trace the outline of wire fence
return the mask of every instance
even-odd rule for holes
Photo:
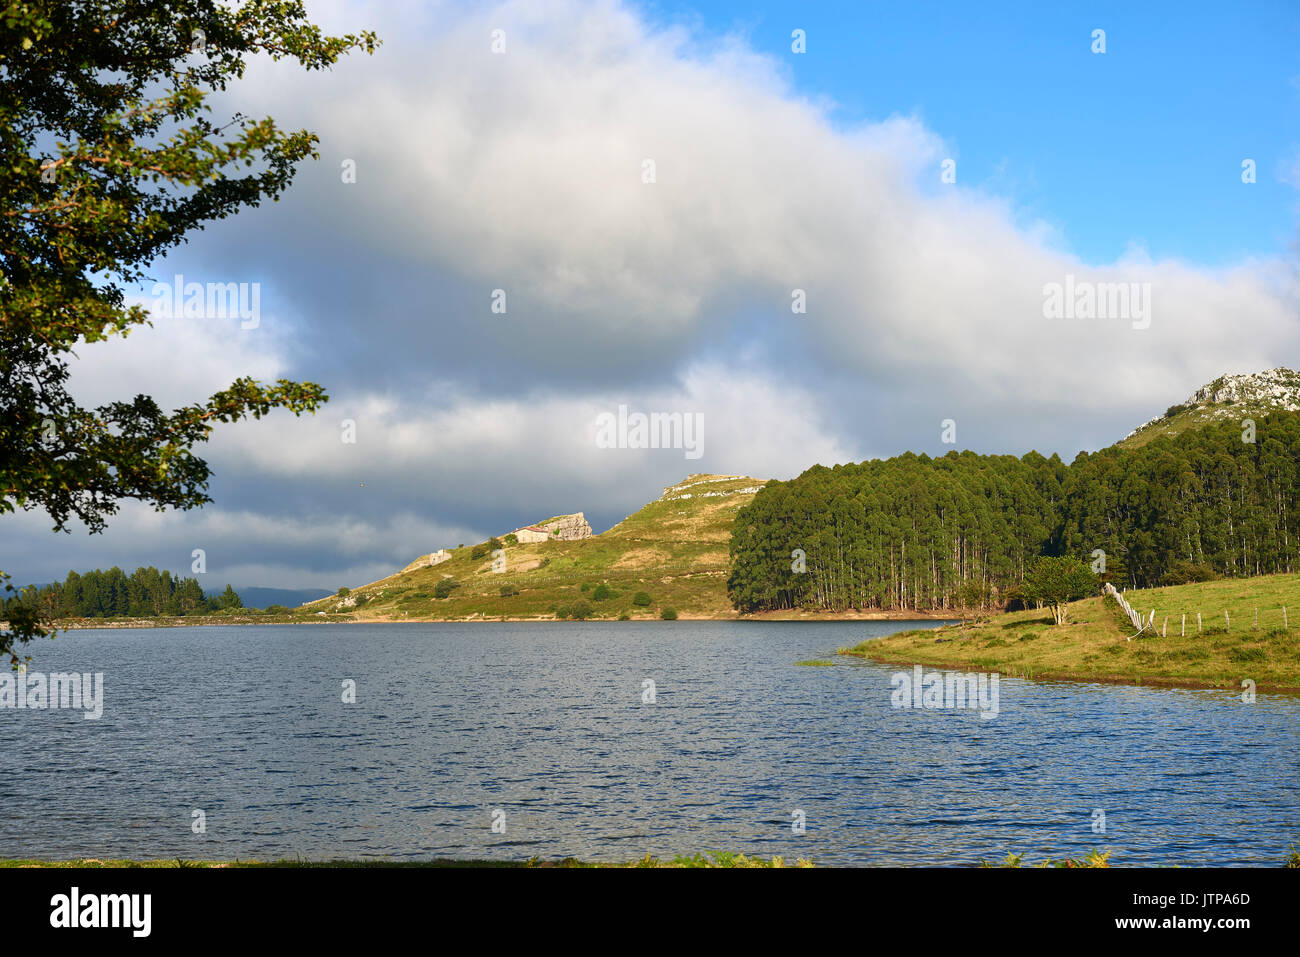
[[[1145,616],[1127,600],[1125,594],[1108,581],[1103,588],[1103,594],[1113,599],[1137,631],[1129,640],[1142,634],[1168,636],[1170,614],[1164,615],[1160,627],[1156,628],[1157,609],[1153,609]],[[1289,631],[1288,607],[1284,605],[1277,608],[1264,608],[1262,620],[1260,607],[1252,607],[1247,617],[1250,631],[1261,631],[1261,619],[1265,629],[1273,630],[1279,627],[1283,631]],[[1207,624],[1200,610],[1195,612],[1195,634],[1202,634],[1207,627],[1217,627],[1217,611],[1213,617],[1213,621]],[[1177,635],[1185,637],[1188,633],[1189,612],[1182,611],[1177,620]],[[1233,627],[1232,611],[1226,608],[1223,612],[1223,631],[1230,633]],[[1242,627],[1239,618],[1238,627]]]

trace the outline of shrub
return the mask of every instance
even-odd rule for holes
[[[593,609],[588,602],[580,600],[569,608],[570,617],[576,620],[584,620],[593,616]]]
[[[1184,561],[1175,564],[1166,572],[1162,579],[1162,583],[1166,585],[1179,585],[1217,580],[1220,576],[1215,571],[1212,566],[1205,564],[1197,564]]]
[[[454,589],[459,587],[459,583],[452,578],[443,578],[434,586],[433,596],[438,599],[446,599]]]
[[[512,532],[504,537],[504,543],[508,546],[516,546],[519,544],[517,536]]]
[[[660,618],[663,620],[677,620],[678,616],[676,611],[671,608],[663,608],[660,614]]]
[[[347,587],[340,587],[336,593],[336,597],[344,597],[350,594],[350,589]]]
[[[1028,610],[1030,603],[1029,599],[1022,587],[1014,585],[1000,591],[999,598],[1003,605],[1003,610],[1008,612]]]
[[[490,550],[487,542],[473,546],[470,556],[472,560],[478,560],[486,556]]]
[[[618,593],[612,590],[606,585],[602,583],[596,586],[591,595],[593,600],[603,600],[618,597]]]
[[[1099,587],[1099,579],[1081,560],[1070,556],[1042,557],[1037,560],[1027,576],[1025,593],[1035,601],[1040,601],[1051,609],[1055,623],[1059,626],[1065,623],[1069,603],[1096,593]]]
[[[281,615],[288,614],[289,610],[285,606],[278,604],[273,604],[264,609],[264,614],[271,615]]]
[[[652,600],[651,596],[646,591],[638,591],[632,599],[632,604],[641,607],[647,607],[651,604]]]
[[[591,588],[591,585],[588,583],[583,583],[580,587],[580,591],[584,593],[588,592]]]
[[[570,615],[570,608],[566,605],[560,605],[555,610],[556,619],[567,619]]]
[[[520,590],[517,585],[509,584],[500,586],[500,595],[503,597],[508,597],[520,594]]]
[[[504,546],[501,539],[494,537],[490,538],[487,544],[489,550],[502,549]]]
[[[629,613],[625,611],[619,615],[618,620],[621,621],[626,621],[632,619]]]

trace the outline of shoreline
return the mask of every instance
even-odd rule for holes
[[[53,621],[49,626],[57,632],[84,630],[104,630],[150,628],[261,625],[373,624],[448,623],[582,623],[574,619],[562,619],[551,616],[488,616],[478,614],[466,617],[421,617],[395,618],[342,615],[315,615],[308,617],[239,615],[228,618],[217,616],[165,616],[129,619],[69,619]],[[967,620],[960,613],[948,614],[919,611],[906,612],[797,613],[769,612],[747,615],[736,614],[727,616],[678,614],[677,621],[744,621],[763,622],[840,621],[958,622]],[[584,621],[609,623],[646,622],[672,624],[657,617],[645,616],[621,621],[615,618],[591,618]]]
[[[887,665],[910,668],[916,666],[938,670],[995,674],[1004,677],[1035,681],[1058,681],[1076,683],[1094,683],[1163,689],[1204,690],[1217,690],[1239,696],[1241,688],[1200,679],[1159,676],[1128,676],[1111,673],[1098,675],[1065,671],[1018,673],[1014,667],[1002,669],[976,666],[968,662],[947,662],[906,660],[895,657],[883,657],[844,649],[836,652],[837,656],[852,657]],[[1300,686],[1256,683],[1255,691],[1300,695]]]

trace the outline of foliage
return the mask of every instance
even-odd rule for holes
[[[454,589],[460,587],[459,583],[453,578],[442,578],[436,584],[433,591],[433,597],[437,599],[444,599],[448,597]]]
[[[1044,556],[1037,560],[1027,575],[1024,591],[1027,596],[1049,608],[1057,625],[1064,625],[1068,614],[1068,604],[1095,593],[1100,585],[1091,569],[1078,559],[1067,556]]]
[[[217,608],[221,610],[233,610],[243,608],[243,603],[239,595],[235,592],[230,584],[227,584],[225,590],[214,600]]]
[[[645,591],[637,591],[632,599],[633,605],[640,607],[647,607],[652,603],[652,599],[649,593]]]
[[[236,5],[209,0],[0,0],[0,389],[0,513],[40,508],[65,532],[74,518],[99,533],[124,499],[188,510],[208,503],[209,466],[192,451],[209,437],[215,424],[262,417],[277,408],[312,413],[328,398],[320,385],[283,380],[267,386],[244,376],[205,400],[166,413],[147,395],[126,396],[95,408],[82,407],[68,389],[70,355],[150,321],[144,306],[128,304],[128,293],[152,279],[146,270],[196,229],[283,194],[301,161],[316,156],[317,138],[307,130],[281,131],[271,117],[209,119],[207,98],[242,76],[250,56],[295,60],[308,71],[327,68],[353,48],[372,52],[377,42],[372,32],[331,38],[308,21],[301,0],[252,0]],[[33,636],[25,619],[0,632],[0,654]]]
[[[500,586],[499,593],[502,597],[511,597],[519,594],[520,590],[518,586],[513,584],[505,584]]]
[[[339,588],[336,593],[336,597],[345,597],[350,594],[350,588],[345,586]]]
[[[192,578],[173,578],[169,572],[150,567],[137,569],[129,576],[115,566],[106,571],[94,570],[82,574],[70,572],[65,580],[39,588],[29,586],[21,591],[16,603],[11,600],[0,604],[0,616],[13,619],[18,604],[37,609],[46,620],[64,618],[143,617],[189,615],[242,607],[242,602],[229,584],[225,592],[215,598],[207,598],[197,580]]]
[[[20,657],[16,649],[19,644],[24,644],[36,638],[54,636],[53,630],[44,626],[44,620],[39,605],[30,599],[18,596],[6,573],[0,572],[0,581],[5,597],[0,603],[0,616],[7,620],[7,630],[0,634],[0,655],[9,655],[11,668],[15,670],[30,660],[30,656]]]
[[[1024,584],[1029,569],[1039,556],[1091,556],[1096,549],[1105,553],[1106,579],[1131,589],[1210,574],[1226,577],[1281,573],[1300,567],[1300,413],[1274,412],[1257,419],[1256,442],[1244,442],[1237,423],[1226,422],[1155,439],[1138,448],[1111,447],[1092,454],[1080,453],[1070,465],[1032,452],[1020,458],[953,452],[939,458],[909,453],[891,459],[810,469],[792,481],[768,483],[737,516],[731,546],[732,566],[727,589],[734,606],[744,612],[796,608],[835,611],[851,609],[944,609],[958,606],[966,583],[1005,589]],[[803,551],[803,572],[791,558],[796,548]]]
[[[671,608],[665,608],[661,610],[660,617],[663,620],[677,620],[678,615],[675,609]]]
[[[1172,586],[1198,582],[1204,582],[1216,580],[1220,577],[1209,564],[1196,564],[1183,561],[1179,561],[1173,565],[1163,577],[1162,584]]]
[[[611,589],[605,583],[600,583],[592,590],[591,595],[592,599],[598,601],[605,600],[618,597],[619,593]]]
[[[585,620],[591,617],[594,613],[592,606],[587,602],[583,600],[579,600],[569,607],[569,617],[575,620]]]

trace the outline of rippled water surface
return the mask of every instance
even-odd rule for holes
[[[999,717],[982,721],[976,712],[891,709],[891,667],[841,659],[835,668],[797,667],[795,663],[905,626],[899,623],[588,623],[230,627],[72,632],[32,646],[33,671],[104,672],[107,698],[102,720],[84,720],[77,712],[0,710],[4,772],[0,777],[0,856],[518,858],[533,856],[613,860],[720,849],[844,864],[954,864],[1024,852],[1031,860],[1109,847],[1121,864],[1278,864],[1300,836],[1300,698],[1262,695],[1250,706],[1231,693],[1001,680]],[[341,702],[343,680],[356,679],[357,703]],[[206,834],[191,833],[192,810],[206,812]],[[806,816],[806,834],[791,832],[795,808]],[[505,812],[505,834],[490,829],[495,808]],[[1105,834],[1093,833],[1094,808],[1105,812]],[[655,703],[642,703],[644,680],[654,681]]]

